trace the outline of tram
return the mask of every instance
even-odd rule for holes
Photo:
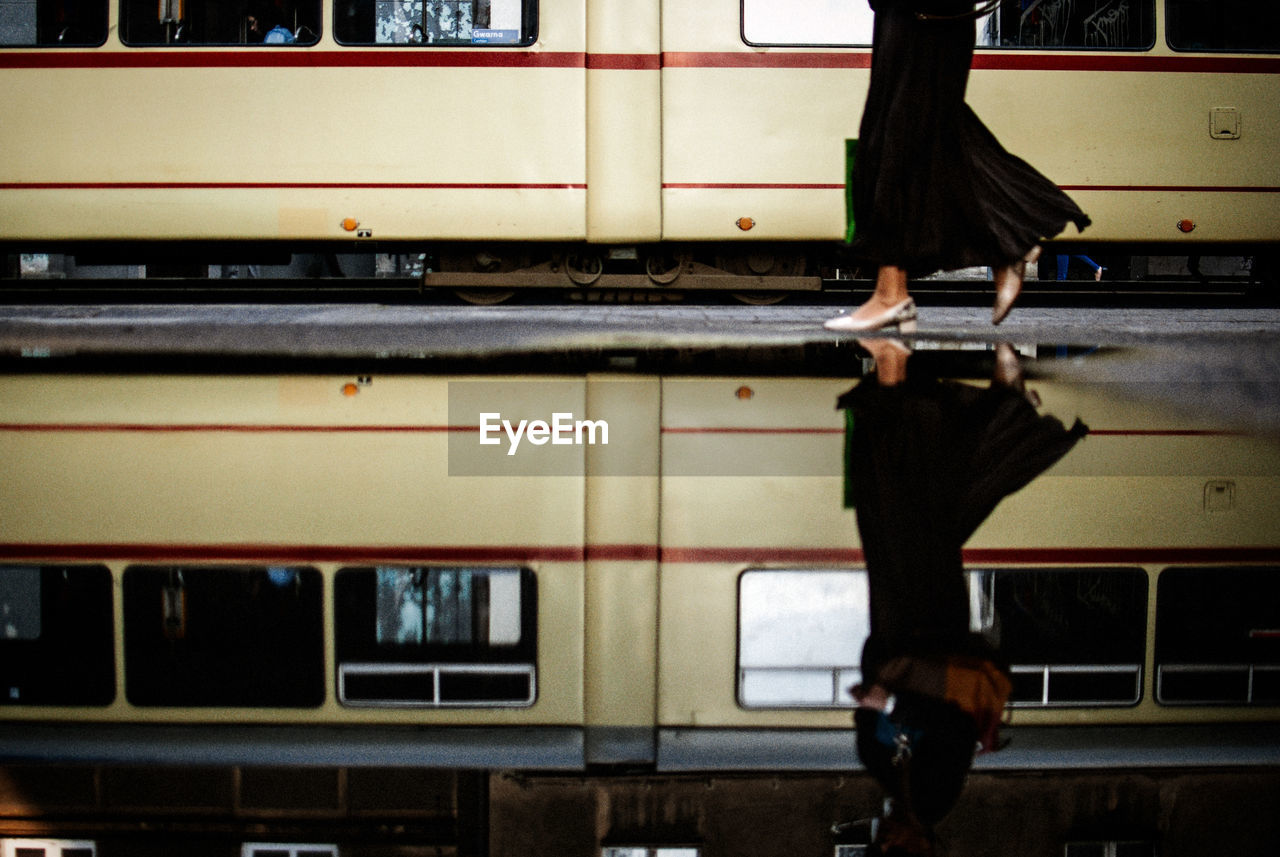
[[[857,263],[839,255],[848,227],[845,184],[869,71],[870,12],[861,2],[784,5],[753,0],[713,0],[698,4],[609,0],[270,0],[244,7],[207,0],[155,3],[138,0],[41,1],[11,6],[0,32],[0,226],[8,276],[208,277],[251,267],[412,276],[483,299],[523,287],[686,289],[781,292],[813,289]],[[1064,187],[1094,219],[1086,234],[1061,236],[1112,253],[1236,253],[1260,259],[1254,273],[1271,270],[1280,219],[1280,66],[1277,12],[1268,4],[1182,0],[1044,0],[1007,4],[978,23],[969,101],[1004,144]],[[277,21],[288,38],[263,42],[258,19]]]

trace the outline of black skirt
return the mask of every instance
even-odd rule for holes
[[[1001,266],[1020,259],[1042,239],[1056,236],[1070,221],[1083,230],[1090,220],[1063,191],[1028,164],[1005,150],[964,101],[975,38],[974,20],[918,20],[909,1],[876,0],[870,87],[862,119],[852,181],[855,228],[854,255],[881,265],[895,265],[915,274],[977,266]]]
[[[880,662],[899,655],[985,654],[981,643],[970,634],[967,586],[963,575],[962,546],[1003,499],[1020,489],[1065,455],[1088,431],[1078,419],[1069,429],[1056,417],[1040,414],[1024,395],[997,383],[985,388],[912,375],[902,384],[885,387],[870,375],[839,399],[838,406],[851,410],[852,428],[846,439],[847,494],[854,507],[869,580],[871,636],[863,660],[864,680],[873,679]]]

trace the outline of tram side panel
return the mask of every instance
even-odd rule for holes
[[[1107,50],[1094,41],[1054,48],[1019,43],[1016,21],[1004,21],[1007,32],[988,33],[980,22],[978,44],[967,100],[1004,145],[1069,191],[1094,220],[1080,241],[1193,244],[1205,242],[1275,242],[1280,168],[1268,154],[1280,137],[1280,79],[1273,57],[1175,52],[1156,28],[1154,6],[1126,40]],[[767,4],[722,2],[664,6],[663,171],[665,234],[669,240],[832,240],[844,236],[845,139],[856,138],[868,79],[871,19],[865,10],[842,11],[839,20],[812,20],[806,32],[802,10],[784,18],[770,14]],[[1146,104],[1151,109],[1098,112],[1103,104]],[[1073,228],[1061,238],[1076,240]]]
[[[484,46],[437,48],[406,44],[337,45],[327,31],[317,45],[308,48],[123,45],[113,35],[102,48],[5,49],[0,56],[5,123],[0,144],[8,155],[0,169],[0,198],[8,239],[81,241],[449,239],[562,240],[585,237],[585,156],[584,5],[573,0],[540,3],[538,40],[532,47]]]

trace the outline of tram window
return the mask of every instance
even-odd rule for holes
[[[1064,857],[1153,857],[1157,853],[1153,842],[1146,841],[1089,841],[1069,842],[1064,845]]]
[[[290,567],[138,567],[125,570],[123,584],[126,696],[134,706],[316,707],[324,701],[322,578],[317,569]]]
[[[338,857],[339,852],[336,845],[308,843],[304,844],[282,843],[243,843],[241,850],[241,857]]]
[[[1254,0],[1166,0],[1167,41],[1174,50],[1199,51],[1274,52],[1280,51],[1280,5],[1273,2],[1258,2]]]
[[[979,44],[984,46],[1056,49],[1121,50],[1149,49],[1155,42],[1155,0],[1018,0],[1004,3],[979,29]]]
[[[860,663],[861,649],[869,633],[869,599],[865,572],[830,570],[750,570],[739,577],[738,698],[743,707],[829,707],[854,705],[848,689],[861,681]]]
[[[1146,572],[1135,568],[1102,568],[1094,569],[1006,569],[982,572],[983,586],[989,593],[997,618],[995,623],[1002,653],[1013,668],[1012,706],[1088,706],[1136,704],[1140,700],[1142,667],[1145,657],[1148,588]]]
[[[1139,702],[1146,639],[1147,577],[1142,569],[1008,569],[968,572],[971,630],[999,637],[1002,652],[1013,668],[1013,704],[1027,706],[1075,706],[1130,705]],[[865,572],[852,571],[800,570],[751,570],[739,578],[738,699],[747,708],[812,707],[852,707],[849,687],[860,682],[860,652],[869,632],[869,605]]]
[[[0,857],[94,857],[96,853],[96,845],[93,841],[25,838],[0,838]]]
[[[339,701],[353,706],[527,706],[536,698],[536,581],[532,572],[517,567],[383,567],[341,569],[335,580],[336,645]]]
[[[111,573],[104,566],[32,566],[0,565],[0,705],[109,705],[115,698],[115,674]]]
[[[1237,568],[1193,568],[1165,569],[1158,579],[1155,656],[1158,701],[1165,704],[1231,704],[1280,705],[1280,568],[1245,567]]]
[[[536,40],[536,0],[335,0],[334,34],[339,43],[353,45],[393,45],[439,47],[464,46],[528,46]]]
[[[1019,0],[1002,4],[998,10],[977,20],[975,42],[980,47],[1003,47],[1107,49],[1145,49],[1154,45],[1155,21],[1155,0]],[[742,39],[754,46],[866,46],[872,43],[873,17],[870,8],[862,3],[825,0],[802,4],[782,4],[769,0],[742,0]]]
[[[0,47],[76,47],[97,46],[104,43],[107,35],[107,0],[28,0],[28,2],[0,2]]]
[[[307,46],[318,42],[321,25],[321,0],[252,0],[232,2],[220,0],[120,0],[120,32],[122,41],[131,46],[229,46],[241,45],[278,46]]]
[[[802,4],[779,3],[774,0],[742,0],[742,38],[748,44],[760,46],[865,46],[871,44],[873,16],[870,7],[865,3],[846,0],[814,0]]]

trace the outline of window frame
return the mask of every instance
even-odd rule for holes
[[[101,11],[100,32],[95,34],[101,37],[97,40],[69,43],[62,43],[55,41],[39,41],[41,26],[40,18],[42,3],[38,0],[34,5],[37,17],[36,24],[37,39],[33,42],[21,43],[0,42],[0,50],[38,50],[51,49],[55,50],[96,49],[104,46],[110,38],[111,29],[110,24],[111,0],[101,0]],[[95,20],[95,25],[99,23]]]
[[[37,676],[24,693],[23,686],[5,682],[0,706],[25,705],[45,707],[106,707],[114,704],[118,696],[118,671],[116,663],[115,604],[117,594],[113,577],[108,567],[100,563],[74,564],[0,562],[0,573],[9,570],[36,571],[38,622],[36,636],[0,637],[0,656],[8,665],[0,669],[7,679],[28,682],[27,672]],[[64,592],[74,596],[61,610],[52,610],[47,603],[60,572],[64,582],[71,576],[77,578],[74,583],[66,583]],[[45,673],[59,674],[56,679],[42,683],[38,678]],[[78,692],[89,690],[78,697],[64,691],[69,687]],[[91,651],[93,656],[75,653],[77,649]]]
[[[1013,573],[1021,575],[1080,574],[1124,575],[1135,582],[1141,577],[1143,595],[1127,607],[1130,614],[1116,621],[1141,621],[1141,627],[1124,625],[1131,635],[1123,637],[1136,647],[1137,660],[1105,660],[1094,663],[1059,660],[1049,662],[1013,661],[1011,665],[1016,685],[1018,676],[1039,673],[1043,676],[1039,700],[1029,699],[1010,700],[1009,707],[1025,709],[1066,709],[1131,708],[1141,704],[1145,693],[1147,643],[1152,586],[1150,573],[1141,566],[974,567],[966,569],[970,597],[971,631],[984,632],[999,623],[997,604],[1003,598],[995,588],[996,575]],[[860,663],[811,666],[807,664],[764,666],[744,659],[744,641],[755,632],[755,619],[745,615],[744,582],[752,574],[846,574],[866,579],[865,567],[827,568],[791,568],[757,567],[743,570],[738,577],[736,606],[735,699],[739,708],[750,711],[826,711],[851,710],[857,706],[845,686],[861,681]],[[768,699],[750,692],[747,687],[748,673],[773,671],[799,674],[808,670],[830,674],[834,684],[830,701]],[[1072,678],[1098,674],[1119,677],[1118,684],[1123,684],[1125,675],[1133,675],[1133,694],[1094,699],[1053,696],[1052,678],[1069,683]],[[869,616],[846,623],[851,627],[869,627]],[[862,651],[861,639],[840,647]],[[779,628],[772,633],[786,637],[789,633]],[[1003,650],[1006,657],[1011,659],[1019,653]]]
[[[539,0],[521,0],[521,37],[515,42],[471,42],[445,43],[411,42],[401,43],[353,40],[346,38],[336,19],[338,12],[337,3],[333,7],[333,18],[330,22],[332,38],[335,44],[343,48],[362,49],[407,49],[460,50],[528,49],[538,42],[540,27],[540,7]],[[371,5],[377,0],[363,0]]]
[[[325,588],[323,572],[311,565],[160,563],[129,564],[121,574],[119,589],[122,603],[125,699],[136,708],[219,708],[315,710],[324,705],[327,695],[325,671]],[[288,640],[297,650],[285,653],[271,646],[272,657],[294,659],[274,665],[276,697],[250,699],[250,684],[230,685],[219,699],[209,675],[184,687],[176,687],[171,675],[167,681],[164,673],[191,668],[183,665],[184,658],[197,666],[217,660],[222,670],[234,670],[236,663],[228,655],[257,656],[251,644],[228,654],[226,642],[237,638],[236,621],[273,619],[259,597],[228,603],[222,587],[236,585],[250,589],[257,585],[259,575],[283,594],[292,585],[299,603],[294,610],[275,615],[268,635],[303,630],[308,636]],[[212,585],[201,578],[221,574],[256,576]],[[160,627],[160,637],[170,640],[169,652],[157,657],[157,632],[153,622]],[[192,610],[189,588],[203,589],[198,612]],[[279,569],[293,573],[293,580],[273,581],[271,571]],[[167,574],[171,581],[159,583],[159,598],[152,602],[158,579]],[[241,617],[219,625],[214,615]],[[189,643],[189,622],[195,623],[195,642]],[[243,604],[251,608],[241,615],[230,612]],[[304,667],[296,657],[300,653],[311,659]],[[294,688],[285,687],[285,678],[297,680]],[[291,630],[280,623],[287,619],[295,625]],[[167,699],[158,687],[175,694]]]
[[[395,563],[375,566],[344,566],[336,571],[333,584],[334,677],[337,703],[345,708],[452,709],[530,708],[537,703],[539,691],[539,631],[537,574],[526,565],[442,565]],[[427,572],[448,570],[487,573],[518,573],[520,638],[515,643],[482,645],[424,639],[407,643],[377,641],[377,573],[384,569]],[[493,679],[497,681],[527,679],[527,694],[497,698],[447,698],[442,688],[449,678],[460,681]],[[430,681],[431,698],[424,692],[402,697],[365,696],[348,698],[348,680],[355,677],[413,682],[420,688]],[[477,601],[471,609],[480,609]]]
[[[193,50],[216,49],[304,49],[316,47],[322,41],[324,34],[324,0],[298,0],[297,6],[314,5],[313,24],[302,22],[296,31],[309,30],[313,37],[305,41],[301,39],[291,43],[266,43],[259,41],[163,41],[159,40],[145,41],[130,38],[130,0],[112,0],[116,3],[117,15],[117,35],[121,44],[129,49],[182,49]],[[135,4],[140,8],[153,8],[154,4],[139,0]],[[244,32],[243,21],[239,32]]]
[[[1141,0],[1149,4],[1148,12],[1151,20],[1151,36],[1145,44],[1114,47],[1090,45],[1047,45],[985,44],[980,40],[985,22],[992,16],[1000,13],[1001,8],[976,19],[975,30],[975,50],[1001,52],[1063,52],[1140,53],[1152,51],[1159,42],[1160,34],[1157,24],[1158,0]],[[751,0],[739,0],[739,35],[742,42],[752,48],[799,49],[870,50],[871,40],[864,43],[842,43],[818,40],[806,42],[753,41],[747,38],[747,4]]]
[[[1252,709],[1280,708],[1280,696],[1255,699],[1256,679],[1260,673],[1268,677],[1272,692],[1280,682],[1280,654],[1273,654],[1273,659],[1257,659],[1250,650],[1269,646],[1268,642],[1232,644],[1234,629],[1228,624],[1215,625],[1209,613],[1196,614],[1205,618],[1204,632],[1218,632],[1219,636],[1202,638],[1206,646],[1215,649],[1202,658],[1185,656],[1194,645],[1183,639],[1169,638],[1187,627],[1186,604],[1193,602],[1210,610],[1215,606],[1197,598],[1217,589],[1222,601],[1216,603],[1241,609],[1237,614],[1226,618],[1251,624],[1259,617],[1246,615],[1247,609],[1234,588],[1223,591],[1209,582],[1182,596],[1183,604],[1173,603],[1180,595],[1173,591],[1178,579],[1193,575],[1209,576],[1214,579],[1238,577],[1233,586],[1250,588],[1249,577],[1280,579],[1280,566],[1267,565],[1241,566],[1166,566],[1156,578],[1155,631],[1151,655],[1155,679],[1154,697],[1159,706],[1173,708],[1218,707],[1242,707]],[[1238,681],[1244,691],[1238,696],[1167,696],[1166,676],[1197,676]],[[1250,629],[1246,640],[1253,639],[1253,630],[1277,632],[1280,628]],[[1265,599],[1255,599],[1254,604],[1270,603]],[[1272,636],[1259,636],[1260,641],[1270,641]],[[1264,622],[1270,623],[1270,617],[1262,616]]]
[[[63,857],[68,850],[79,852],[87,852],[92,857],[97,854],[96,841],[92,840],[81,840],[39,837],[0,837],[0,857],[14,857],[19,853],[19,849],[42,849],[45,857]]]
[[[1170,7],[1180,0],[1163,0],[1164,43],[1171,50],[1177,53],[1224,54],[1247,54],[1265,56],[1274,56],[1280,53],[1280,39],[1275,46],[1271,48],[1223,47],[1180,47],[1174,43],[1172,21],[1176,16]]]

